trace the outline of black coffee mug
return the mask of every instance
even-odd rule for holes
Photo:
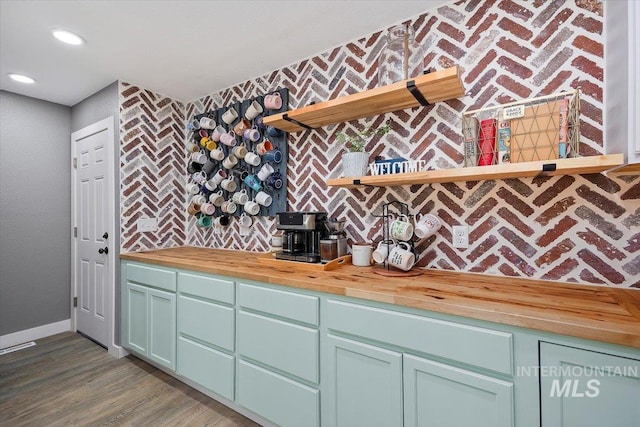
[[[190,162],[187,168],[188,173],[191,174],[201,171],[203,166],[202,164],[195,162]]]

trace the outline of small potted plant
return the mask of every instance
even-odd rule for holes
[[[369,138],[376,136],[383,136],[391,130],[391,125],[387,123],[385,126],[377,128],[369,127],[354,134],[340,133],[337,137],[338,141],[344,144],[346,150],[342,156],[342,168],[344,177],[357,177],[366,175],[368,169],[369,157],[369,153],[363,151]]]

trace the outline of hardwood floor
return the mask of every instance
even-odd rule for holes
[[[106,350],[78,334],[69,332],[38,340],[37,346],[0,356],[0,426],[83,426],[116,425],[139,426],[206,426],[226,427],[239,426],[246,427],[259,425],[139,359],[132,356],[115,360]]]

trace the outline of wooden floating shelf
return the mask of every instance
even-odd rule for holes
[[[419,106],[422,104],[418,99],[420,95],[430,104],[457,98],[464,96],[465,92],[459,74],[459,67],[455,66],[410,79],[358,93],[323,102],[286,112],[264,117],[264,124],[289,132],[298,132],[306,130],[305,125],[311,128],[317,128],[325,126]],[[411,90],[415,90],[419,93],[417,97],[413,95]]]
[[[624,162],[623,153],[606,155],[528,162],[504,164],[489,166],[463,167],[457,168],[416,172],[411,173],[365,176],[358,178],[339,178],[327,180],[327,186],[354,188],[361,185],[380,186],[395,186],[434,183],[441,183],[463,181],[473,181],[537,176],[538,175],[563,175],[597,173],[621,166]]]

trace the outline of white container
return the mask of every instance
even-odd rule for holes
[[[342,154],[342,177],[358,177],[365,176],[367,173],[369,161],[369,153],[363,152],[347,152]]]

